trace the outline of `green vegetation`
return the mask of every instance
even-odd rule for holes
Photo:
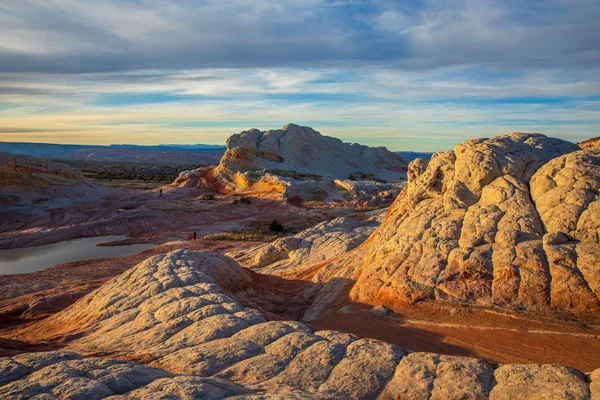
[[[233,200],[233,204],[239,204],[237,203],[246,204],[252,204],[252,202],[251,198],[247,197],[244,196],[239,199],[235,199]]]
[[[284,226],[276,220],[273,220],[268,227],[270,231],[274,232],[283,233],[286,231]]]
[[[266,242],[270,242],[280,237],[280,235],[275,233],[271,233],[251,231],[239,231],[235,232],[228,232],[204,236],[204,240],[219,241],[223,241],[227,240],[234,241],[249,241]]]
[[[197,164],[152,164],[136,163],[88,161],[80,160],[60,160],[74,167],[79,168],[88,179],[104,181],[128,181],[151,182],[170,183],[174,181],[181,171],[196,169],[202,166]]]

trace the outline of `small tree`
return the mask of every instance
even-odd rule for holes
[[[284,226],[277,221],[275,220],[274,220],[270,223],[269,228],[269,230],[275,232],[283,233],[285,230]]]

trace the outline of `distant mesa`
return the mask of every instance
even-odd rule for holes
[[[86,180],[81,171],[64,164],[24,155],[18,155],[2,152],[0,156],[0,204],[9,205],[28,205],[38,202],[62,197],[84,195],[93,185]]]
[[[426,160],[430,159],[433,155],[435,153],[431,152],[426,152],[404,151],[396,151],[395,153],[399,155],[408,163],[412,161],[417,158],[420,158]]]
[[[133,162],[142,163],[185,164],[212,165],[217,163],[225,151],[225,146],[200,144],[194,145],[130,145],[126,144],[105,146],[95,145],[50,144],[42,143],[8,142],[0,142],[0,152],[6,152],[14,154],[25,155],[50,159],[70,161],[71,160],[102,161],[129,163]]]
[[[402,157],[382,147],[375,148],[362,145],[345,143],[336,138],[325,136],[309,127],[288,124],[281,129],[264,131],[253,129],[232,135],[227,141],[227,149],[216,168],[195,173],[187,171],[180,177],[182,181],[188,176],[203,182],[212,189],[226,193],[250,191],[280,193],[283,198],[297,196],[303,199],[330,200],[347,198],[349,194],[381,192],[388,190],[398,190],[406,179],[407,164]]]

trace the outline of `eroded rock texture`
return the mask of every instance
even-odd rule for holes
[[[401,180],[405,172],[406,164],[401,157],[381,147],[373,148],[357,144],[345,143],[338,139],[322,135],[311,128],[288,124],[279,130],[261,131],[254,129],[233,135],[227,140],[227,151],[219,166],[223,173],[233,174],[253,170],[261,169],[327,176],[338,179],[347,179],[353,174],[370,174],[381,179],[394,182]]]
[[[345,143],[338,139],[322,135],[311,128],[289,124],[278,130],[261,131],[253,129],[232,135],[227,141],[227,149],[218,166],[202,177],[207,186],[218,191],[227,192],[250,190],[260,192],[280,192],[283,198],[298,196],[306,200],[338,200],[350,197],[360,197],[367,193],[371,195],[383,191],[389,191],[394,198],[401,188],[400,183],[406,180],[406,162],[398,155],[382,147],[373,148],[357,144]]]
[[[241,252],[234,257],[240,264],[262,273],[278,275],[297,275],[309,270],[317,264],[346,253],[364,242],[375,230],[383,218],[383,211],[371,212],[372,216],[363,220],[358,220],[348,217],[339,217],[329,221],[320,223],[293,236],[287,236],[258,247],[250,251]]]
[[[67,165],[24,155],[15,155],[0,152],[0,204],[9,205],[27,205],[31,203],[58,197],[71,196],[84,196],[91,186],[79,170],[72,168]]]
[[[596,137],[587,140],[583,142],[578,143],[579,146],[584,149],[591,149],[600,148],[600,137]]]
[[[69,333],[84,334],[61,352],[33,353],[0,359],[0,397],[4,399],[31,398],[76,398],[95,399],[108,397],[134,399],[146,398],[205,399],[239,398],[343,398],[358,399],[535,398],[539,393],[551,398],[585,399],[590,397],[589,378],[572,369],[546,365],[506,365],[497,369],[482,360],[425,353],[410,353],[384,342],[331,331],[314,332],[302,323],[291,321],[268,321],[255,310],[241,304],[222,289],[229,285],[244,283],[251,285],[251,275],[225,256],[207,252],[177,251],[164,256],[153,257],[113,280],[64,311],[34,326],[31,331],[41,337]],[[96,358],[96,354],[140,360],[147,365],[107,358]]]
[[[597,310],[600,279],[598,231],[599,223],[600,152],[596,150],[578,150],[576,145],[541,135],[514,133],[494,138],[470,140],[459,145],[454,150],[435,154],[429,162],[414,160],[409,167],[409,184],[392,206],[380,228],[371,239],[352,291],[353,298],[363,302],[386,305],[392,309],[395,304],[434,299],[487,306],[493,305],[540,310],[556,309],[574,311]]]

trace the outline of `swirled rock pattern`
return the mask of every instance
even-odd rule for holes
[[[91,186],[80,171],[64,164],[24,155],[15,155],[0,151],[0,204],[11,205],[28,205],[34,202],[58,197],[73,196],[84,196]]]
[[[405,181],[407,164],[400,156],[382,147],[373,148],[357,144],[345,143],[338,139],[322,135],[311,128],[289,124],[278,130],[261,131],[253,129],[232,135],[227,141],[227,149],[218,166],[205,175],[205,184],[212,189],[223,192],[248,191],[281,193],[283,198],[298,196],[306,200],[335,200],[349,196],[358,197],[375,193],[384,190],[399,191],[398,183]]]
[[[579,150],[576,145],[541,135],[514,133],[494,138],[470,140],[459,145],[452,151],[435,154],[429,162],[414,160],[410,165],[408,186],[395,201],[380,228],[370,240],[352,291],[353,298],[366,303],[381,304],[391,308],[400,303],[408,304],[424,300],[442,300],[486,306],[496,305],[534,310],[566,310],[572,312],[598,310],[600,271],[597,261],[600,257],[598,199],[600,182],[598,150]]]
[[[372,216],[363,220],[359,220],[348,217],[339,217],[332,220],[320,223],[293,236],[287,236],[258,247],[250,251],[241,252],[232,255],[240,264],[262,273],[278,275],[295,274],[300,274],[304,271],[309,270],[316,264],[341,255],[355,248],[366,240],[379,225],[383,217],[382,211],[371,212]]]
[[[210,252],[177,251],[163,256],[153,257],[111,281],[62,312],[32,327],[32,332],[41,337],[67,333],[84,335],[59,352],[31,353],[0,359],[0,397],[8,399],[29,398],[121,398],[125,399],[158,398],[188,399],[193,398],[221,399],[280,398],[359,399],[534,398],[539,394],[551,398],[587,399],[595,388],[595,372],[589,378],[573,369],[547,365],[506,365],[497,369],[483,360],[426,353],[410,353],[384,342],[332,331],[313,331],[305,325],[294,321],[267,321],[258,311],[243,305],[225,290],[233,285],[252,285],[252,275],[224,256]],[[103,355],[140,360],[145,364],[108,358],[98,358],[93,355]]]
[[[369,174],[381,179],[394,182],[399,181],[405,176],[406,164],[400,156],[381,147],[373,148],[357,144],[345,143],[338,139],[322,135],[311,128],[289,124],[278,130],[261,131],[254,129],[233,135],[227,141],[227,150],[219,166],[221,172],[228,174],[264,169],[278,171],[285,171],[303,174],[315,174],[344,180],[354,174]]]

